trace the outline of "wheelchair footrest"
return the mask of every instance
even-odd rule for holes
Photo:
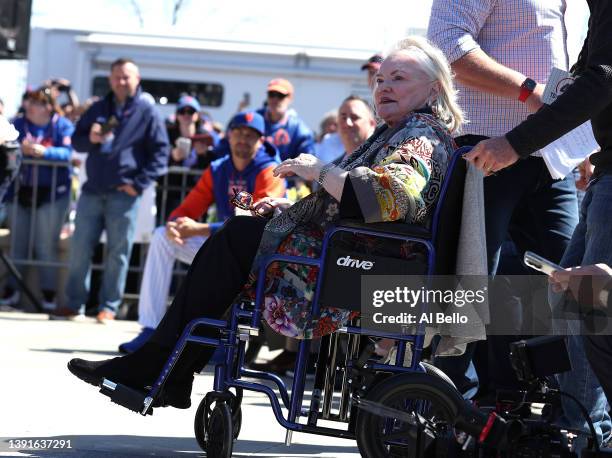
[[[101,393],[109,397],[111,401],[123,407],[143,415],[152,414],[152,408],[149,408],[153,400],[145,393],[121,384],[115,383],[105,378],[100,389]]]

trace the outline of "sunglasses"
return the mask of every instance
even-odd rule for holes
[[[234,206],[243,210],[247,211],[251,211],[258,216],[265,217],[258,212],[256,212],[253,206],[253,202],[254,198],[249,192],[245,191],[239,191],[235,188],[233,188],[234,195],[229,202]]]
[[[177,114],[182,115],[193,115],[196,111],[190,108],[184,108],[182,109],[177,111]]]
[[[272,98],[283,99],[287,97],[289,95],[287,94],[283,94],[279,92],[273,91],[271,91],[267,93],[268,98]]]

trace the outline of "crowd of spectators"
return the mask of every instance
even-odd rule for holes
[[[205,111],[196,97],[184,93],[177,102],[175,112],[164,120],[154,107],[152,98],[142,91],[138,66],[129,59],[119,59],[113,63],[109,78],[111,90],[105,98],[93,97],[81,104],[69,80],[61,78],[45,80],[40,87],[26,90],[13,122],[20,133],[19,138],[27,164],[21,169],[20,178],[5,196],[7,223],[11,230],[12,254],[16,260],[30,259],[33,264],[40,264],[39,280],[43,306],[55,318],[74,318],[82,315],[89,290],[91,257],[102,230],[107,234],[107,255],[99,299],[99,322],[112,320],[121,301],[132,243],[136,213],[143,190],[153,182],[157,183],[156,204],[159,221],[168,221],[192,189],[201,193],[200,171],[207,170],[214,160],[231,157],[231,141],[225,135],[225,129]],[[274,161],[315,152],[315,135],[291,106],[294,94],[293,85],[287,79],[275,78],[267,85],[264,106],[255,113],[263,119],[265,143],[275,149]],[[71,256],[66,307],[57,307],[57,267],[46,263],[57,263],[60,234],[63,228],[71,227],[71,250],[80,254]],[[22,298],[14,279],[8,279],[0,298],[2,310],[20,309]],[[222,221],[230,216],[213,198],[196,220]],[[326,115],[319,139],[335,131],[337,114],[332,111]],[[294,200],[310,193],[309,183],[293,182],[289,194]],[[241,177],[231,178],[229,190],[251,188]],[[86,183],[77,183],[75,167],[87,168]],[[72,151],[89,154],[90,159],[84,162],[72,155]],[[142,114],[146,117],[155,134],[142,127]],[[70,197],[77,198],[76,211],[70,212]],[[25,266],[18,263],[18,269],[25,274]],[[165,173],[170,168],[178,173]]]

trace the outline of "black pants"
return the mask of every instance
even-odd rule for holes
[[[205,242],[196,255],[180,288],[171,305],[150,340],[168,350],[173,348],[186,325],[194,319],[204,317],[221,319],[245,284],[260,242],[267,219],[258,217],[240,216],[230,219],[222,228]],[[198,351],[188,353],[191,362],[188,369],[201,370],[215,350],[211,347],[198,346]],[[219,335],[216,329],[202,328],[198,335],[213,337]]]

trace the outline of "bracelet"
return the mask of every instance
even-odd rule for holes
[[[319,176],[317,180],[318,184],[322,187],[324,187],[324,182],[327,172],[334,167],[334,163],[331,163],[324,165],[321,169]]]

